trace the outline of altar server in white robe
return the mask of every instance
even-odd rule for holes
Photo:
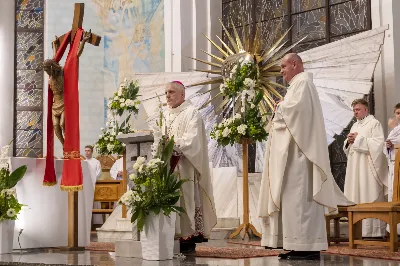
[[[110,175],[113,179],[118,180],[122,180],[123,168],[123,159],[122,157],[118,159],[114,162],[114,163],[110,170]]]
[[[392,201],[393,193],[394,171],[395,153],[394,149],[394,145],[400,144],[400,102],[394,108],[395,118],[390,118],[388,122],[389,129],[391,130],[386,140],[386,145],[384,145],[384,152],[387,158],[388,163],[389,167],[388,180],[388,201],[390,202]],[[400,224],[398,224],[398,234],[400,234]],[[389,226],[387,226],[387,230],[389,231]]]
[[[304,73],[302,59],[296,54],[287,54],[281,62],[281,72],[284,78],[290,85],[284,98],[276,107],[275,114],[271,123],[266,149],[265,160],[257,211],[262,220],[262,246],[274,248],[280,247],[291,252],[280,255],[280,259],[320,259],[320,251],[328,248],[325,220],[325,210],[335,214],[338,205],[353,205],[345,197],[336,184],[331,173],[323,114],[317,91],[313,83],[312,73]]]
[[[180,200],[180,205],[186,210],[186,214],[182,214],[177,220],[176,227],[176,234],[180,235],[181,247],[181,252],[190,252],[194,250],[196,243],[207,241],[210,235],[211,230],[217,222],[210,174],[208,154],[207,139],[204,123],[200,114],[196,108],[189,102],[185,100],[185,88],[180,81],[175,81],[167,84],[165,91],[168,108],[164,112],[164,116],[166,123],[165,133],[170,137],[174,136],[175,146],[175,151],[182,155],[175,170],[178,171],[180,178],[191,180],[188,182],[184,183],[182,188],[183,196]]]
[[[374,116],[368,114],[368,102],[362,99],[359,99],[352,102],[353,111],[357,122],[354,123],[344,144],[344,151],[348,157],[345,181],[344,192],[348,199],[358,204],[362,203],[383,202],[387,193],[388,165],[383,150],[385,140],[383,130],[380,122],[374,118]],[[384,237],[386,234],[386,225],[383,221],[376,219],[366,219],[362,221],[362,237]]]
[[[93,180],[92,178],[93,185],[95,185],[97,180],[100,178],[101,174],[102,171],[100,162],[97,159],[93,158],[93,146],[89,145],[88,145],[86,146],[85,147],[85,154],[86,160],[93,171],[94,173]]]
[[[101,174],[102,171],[100,162],[97,159],[93,158],[93,146],[89,145],[85,146],[85,156],[92,174],[92,179],[93,187],[95,187],[96,181],[100,178]],[[93,220],[93,224],[102,224],[103,220],[101,214],[94,214],[92,218]],[[94,202],[93,205],[93,209],[99,209],[102,207],[101,206],[100,202]]]

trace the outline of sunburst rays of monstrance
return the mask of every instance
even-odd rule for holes
[[[307,37],[304,37],[290,45],[286,45],[288,41],[284,39],[292,29],[290,28],[282,34],[280,32],[282,20],[271,35],[270,40],[277,40],[271,45],[265,44],[262,39],[260,23],[256,24],[254,38],[250,38],[250,32],[246,26],[242,27],[241,37],[231,18],[230,23],[233,35],[230,34],[221,19],[219,19],[231,46],[224,42],[220,37],[216,36],[222,45],[218,45],[212,40],[208,36],[204,35],[211,44],[219,51],[220,55],[211,54],[203,50],[201,50],[214,60],[209,61],[193,58],[192,59],[211,66],[213,70],[208,70],[194,69],[197,71],[220,75],[201,82],[190,85],[192,86],[216,84],[224,83],[224,80],[229,78],[231,70],[240,59],[252,60],[258,70],[257,90],[262,92],[263,98],[258,105],[259,111],[264,117],[269,120],[277,102],[283,98],[276,88],[286,89],[286,87],[276,82],[276,77],[281,77],[280,68],[280,63],[284,55]],[[242,230],[244,230],[242,239],[244,239],[247,233],[250,239],[253,235],[260,237],[262,236],[250,222],[249,217],[249,200],[248,177],[248,145],[252,142],[246,139],[241,141],[243,152],[243,222],[234,233],[230,234],[231,239],[239,235]],[[230,116],[240,109],[241,105],[240,96],[234,97],[224,97],[223,92],[219,92],[201,107],[202,109],[214,100],[219,98],[221,102],[215,110],[216,117],[221,117]],[[214,87],[202,93],[202,94],[211,92],[219,88]]]

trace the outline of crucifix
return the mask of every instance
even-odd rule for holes
[[[75,49],[79,52],[77,55],[78,59],[83,50],[84,45],[86,42],[98,47],[102,38],[90,31],[82,33],[82,25],[84,14],[84,3],[75,3],[74,8],[74,14],[71,32],[66,33],[61,36],[56,38],[52,43],[53,49],[56,55],[61,45],[61,49],[65,49],[65,40],[70,44],[71,49]],[[61,248],[65,250],[84,250],[84,247],[78,247],[78,191],[76,190],[82,189],[82,178],[81,181],[76,184],[71,184],[71,182],[62,180],[61,189],[68,191],[68,246]],[[64,145],[64,159],[68,159],[64,161],[63,178],[64,180],[64,173],[68,177],[75,176],[73,171],[66,173],[66,167],[67,163],[72,163],[76,164],[78,159],[80,175],[82,176],[82,172],[80,162],[75,153],[79,153],[79,141],[73,140],[70,137],[68,145]],[[73,85],[75,89],[73,93],[76,94],[74,99],[78,99],[78,92],[77,88],[78,82],[76,77],[76,81]],[[77,134],[79,140],[79,126],[72,129],[78,131],[74,132],[67,132],[70,136]],[[68,75],[72,72],[68,73],[64,70],[64,76]],[[79,105],[76,109],[79,115]],[[66,103],[72,99],[65,99]],[[66,121],[65,123],[71,123],[71,121]],[[78,65],[80,61],[76,60]],[[65,87],[67,84],[65,81],[64,83]],[[65,120],[69,120],[67,116]],[[80,42],[79,47],[78,46],[78,42]],[[71,149],[72,145],[74,148]]]
[[[72,26],[71,33],[71,37],[72,39],[76,32],[77,28],[82,28],[83,19],[84,15],[84,10],[85,4],[83,3],[75,3],[74,8],[74,13]],[[53,48],[56,52],[64,39],[66,35],[65,33],[64,35],[58,37],[52,42]],[[97,35],[92,33],[91,36],[90,40],[87,42],[95,46],[99,46],[101,39],[101,37]]]

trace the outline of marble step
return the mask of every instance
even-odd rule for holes
[[[112,242],[114,243],[118,240],[128,240],[132,241],[133,237],[132,231],[132,227],[130,230],[120,229],[104,229],[98,228],[97,231],[98,242]]]
[[[126,240],[117,240],[115,243],[115,255],[116,257],[135,258],[142,258],[142,252],[141,245],[140,241]],[[174,243],[174,254],[180,253],[180,248],[179,241],[175,240]]]
[[[229,239],[229,235],[234,232],[237,228],[238,227],[233,227],[231,228],[214,228],[211,230],[210,237],[211,240],[218,240]]]
[[[240,218],[238,217],[234,217],[236,218],[217,218],[217,223],[214,228],[229,228],[238,227],[240,224]]]

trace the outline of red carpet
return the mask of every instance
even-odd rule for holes
[[[360,246],[356,249],[350,249],[347,242],[342,244],[329,246],[328,250],[321,252],[325,254],[340,255],[345,255],[349,256],[364,257],[378,259],[393,260],[400,261],[400,252],[391,252],[387,247],[369,246]],[[231,240],[227,242],[230,244],[246,245],[253,246],[260,246],[260,241],[250,241],[246,242],[238,241],[233,241]]]

